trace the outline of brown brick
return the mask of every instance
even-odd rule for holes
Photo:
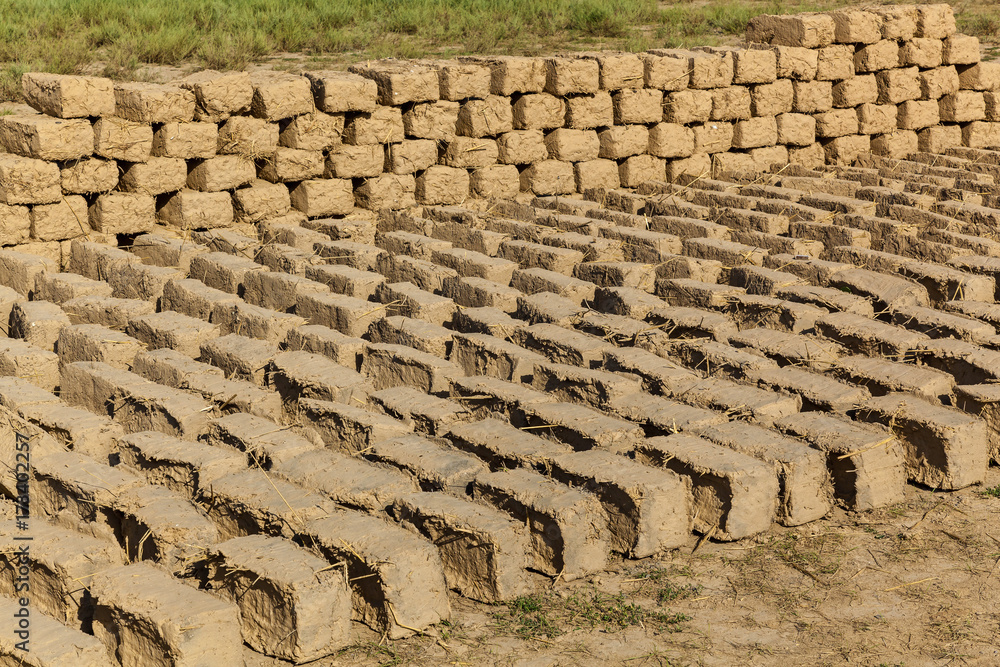
[[[618,163],[611,160],[598,159],[573,163],[576,186],[576,191],[581,192],[593,187],[616,188],[620,186]]]
[[[732,86],[712,90],[712,111],[709,120],[716,120],[731,121],[751,118],[751,98],[749,90],[742,86]]]
[[[551,131],[545,138],[545,144],[548,150],[548,157],[558,160],[573,162],[592,160],[599,158],[600,143],[597,132],[592,130],[578,130],[561,128]]]
[[[772,115],[738,121],[734,127],[732,144],[734,148],[747,149],[773,145],[777,143],[778,132],[776,119]],[[852,118],[855,115],[851,111]]]
[[[373,112],[376,106],[377,87],[374,81],[353,73],[338,71],[317,71],[304,73],[310,82],[315,102],[319,109],[328,113],[359,112]]]
[[[830,12],[835,24],[834,35],[835,41],[841,44],[873,43],[881,39],[882,29],[882,22],[879,16],[870,12],[851,9]]]
[[[640,125],[625,125],[607,128],[598,134],[600,145],[599,156],[603,158],[620,159],[646,152],[649,143],[647,127]]]
[[[369,64],[360,64],[349,67],[350,71],[372,80],[376,83],[379,104],[387,106],[401,105],[410,102],[437,101],[440,97],[438,74],[434,69],[409,63],[398,63],[383,61]]]
[[[854,76],[854,49],[852,45],[836,44],[819,48],[816,79],[826,81],[842,80]]]
[[[509,98],[497,96],[487,96],[483,99],[476,99],[465,102],[460,109],[456,125],[457,133],[464,136],[477,137],[495,136],[513,130],[513,109]]]
[[[787,145],[800,146],[809,146],[815,142],[816,130],[816,121],[813,116],[806,114],[790,114],[777,115],[776,124],[778,143]]]
[[[859,132],[863,134],[880,134],[894,131],[897,126],[897,106],[893,104],[880,105],[876,104],[864,104],[856,108],[859,124]]]
[[[929,38],[943,39],[956,33],[957,29],[954,14],[950,5],[944,4],[917,5],[917,30],[914,36]]]
[[[150,157],[153,143],[153,132],[151,126],[147,124],[138,123],[115,117],[99,118],[94,125],[94,153],[105,158],[134,162],[144,162]]]
[[[961,90],[953,94],[943,96],[939,101],[940,119],[945,122],[967,122],[985,119],[986,111],[984,93],[965,90]]]
[[[597,92],[600,88],[600,76],[599,65],[595,60],[565,57],[567,58],[552,58],[546,59],[546,80],[545,91],[553,95],[562,96],[573,94],[584,94]]]
[[[749,22],[746,35],[748,41],[784,46],[803,47],[811,49],[831,44],[835,37],[835,22],[831,16],[824,14],[799,14],[794,16],[764,15],[755,17]]]
[[[899,66],[917,66],[923,68],[932,68],[941,66],[943,61],[943,42],[939,39],[917,38],[903,43],[899,51]]]
[[[753,116],[772,116],[782,113],[790,112],[793,106],[794,92],[792,81],[785,79],[780,79],[772,83],[751,86],[751,110]]]
[[[406,136],[416,138],[440,140],[449,140],[455,136],[458,117],[461,107],[460,103],[448,101],[437,101],[433,102],[415,104],[403,114],[403,123]]]
[[[711,113],[711,92],[699,90],[684,90],[667,94],[664,104],[664,120],[672,123],[685,124],[708,121]]]
[[[840,108],[856,107],[866,103],[875,103],[878,98],[878,88],[876,79],[874,75],[860,75],[837,83],[833,87],[833,107]]]
[[[905,101],[919,99],[921,94],[919,70],[915,67],[879,71],[876,75],[879,89],[879,104],[898,104]]]
[[[537,195],[544,195],[567,194],[575,191],[575,174],[571,163],[552,160],[546,160],[531,165],[520,174],[521,189],[532,192]]]
[[[539,130],[522,130],[509,132],[502,135],[497,139],[498,153],[498,162],[505,164],[530,164],[547,159],[548,155],[544,134]]]
[[[518,194],[520,185],[520,179],[517,167],[513,165],[497,164],[473,171],[470,175],[470,181],[469,185],[472,195],[483,198],[512,198]]]
[[[815,79],[818,66],[818,53],[815,49],[790,46],[776,46],[773,48],[777,61],[777,75],[779,79],[783,78],[806,81]]]
[[[960,82],[958,74],[954,66],[947,66],[924,71],[920,73],[921,99],[936,100],[945,95],[957,92],[960,88]]]
[[[614,114],[614,123],[623,125],[635,123],[639,124],[654,123],[661,121],[663,117],[663,92],[655,89],[635,89],[627,88],[615,92],[612,97]]]
[[[21,79],[21,92],[26,102],[34,108],[50,116],[61,118],[81,118],[113,115],[115,111],[115,100],[112,80],[96,77],[39,73],[25,73]]]
[[[854,160],[870,151],[870,141],[868,135],[849,135],[834,138],[823,143],[823,149],[825,153],[827,162],[831,164],[851,164]]]
[[[668,158],[689,157],[694,151],[694,133],[692,129],[679,124],[669,123],[660,123],[649,127],[649,139],[648,150],[650,154],[660,157]]]
[[[939,106],[936,100],[926,101],[906,101],[898,106],[897,115],[897,124],[900,129],[911,130],[918,130],[939,124]]]
[[[871,138],[870,149],[873,154],[880,155],[895,159],[906,159],[913,155],[919,148],[918,134],[914,130],[901,130],[888,134],[878,135]]]
[[[464,169],[439,165],[428,168],[416,178],[415,189],[415,196],[418,203],[433,205],[451,205],[463,203],[469,197],[470,180],[469,173]]]
[[[794,95],[793,111],[800,113],[815,113],[829,110],[833,107],[832,83],[825,81],[802,82],[798,81],[793,82]]]
[[[565,99],[566,108],[565,115],[565,126],[574,129],[590,129],[609,126],[613,124],[614,114],[611,95],[604,90],[593,94],[573,96]],[[558,124],[551,127],[558,127]]]
[[[942,55],[942,62],[946,65],[958,65],[973,64],[980,61],[980,44],[978,38],[971,36],[955,34],[943,40]]]
[[[513,111],[513,124],[515,129],[549,129],[563,126],[566,113],[566,104],[564,100],[547,93],[522,95],[514,104]]]

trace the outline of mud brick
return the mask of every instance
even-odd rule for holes
[[[788,46],[773,46],[773,52],[776,57],[776,71],[778,79],[791,79],[807,81],[815,79],[818,63],[818,51],[814,49]]]
[[[360,299],[367,300],[376,294],[379,285],[386,281],[384,277],[377,273],[360,270],[349,266],[337,265],[320,265],[306,268],[306,278],[328,285],[333,292]]]
[[[834,138],[822,144],[828,163],[837,164],[850,164],[857,158],[871,151],[869,136],[865,135],[848,135]]]
[[[655,89],[623,89],[614,93],[612,97],[615,123],[623,125],[629,124],[654,123],[659,122],[663,116],[663,92]],[[730,93],[729,108],[732,108],[734,104],[740,106],[743,101],[731,99],[735,96]],[[746,92],[746,88],[733,87],[725,90],[730,91],[737,89]]]
[[[626,286],[651,291],[654,286],[654,276],[650,273],[648,265],[632,262],[616,262],[612,261],[602,262],[595,261],[577,264],[573,271],[576,278],[602,286]]]
[[[925,333],[937,338],[950,337],[975,343],[986,344],[992,339],[996,332],[992,325],[984,322],[957,314],[943,312],[929,308],[914,306],[905,306],[894,311],[892,315],[892,322],[908,329]],[[977,302],[969,301],[970,305]]]
[[[18,338],[33,346],[50,351],[54,350],[61,328],[70,325],[69,318],[57,304],[49,302],[37,301],[19,301],[13,304],[10,317],[9,334],[11,338]]]
[[[694,133],[692,129],[675,123],[660,123],[649,127],[649,136],[648,151],[653,155],[666,158],[689,157],[695,150]]]
[[[817,169],[822,167],[826,164],[825,159],[825,153],[822,145],[818,142],[804,147],[788,147],[788,160],[789,164],[796,165],[801,167],[811,169]]]
[[[778,141],[778,129],[776,120],[770,116],[738,121],[734,124],[732,147],[745,149],[773,145]],[[850,115],[854,118],[853,110]]]
[[[361,178],[374,177],[381,174],[386,157],[385,149],[380,145],[353,146],[341,145],[327,155],[324,177],[347,178]]]
[[[854,76],[854,47],[850,45],[837,44],[819,48],[818,55],[816,79],[820,81],[833,81],[846,79]]]
[[[497,162],[498,156],[498,146],[494,140],[487,138],[460,137],[450,141],[441,158],[442,162],[448,166],[469,169],[484,167]]]
[[[489,95],[491,83],[491,74],[489,69],[483,64],[472,62],[465,63],[458,61],[437,61],[429,64],[437,70],[441,99],[459,101],[476,98],[480,99],[485,98]]]
[[[376,82],[378,93],[377,103],[387,106],[397,106],[409,102],[418,102],[435,101],[441,98],[437,71],[429,67],[409,64],[385,62],[384,61],[367,65],[358,64],[351,67],[350,71]]]
[[[622,53],[599,53],[597,54],[584,54],[584,58],[595,61],[599,66],[599,81],[600,89],[609,91],[641,87],[644,76],[644,66],[642,54]]]
[[[149,124],[135,122],[115,117],[99,118],[93,126],[94,138],[94,153],[102,157],[132,162],[146,162],[151,154],[153,146],[153,130]]]
[[[856,112],[852,109],[838,109],[814,115],[816,122],[816,136],[822,138],[839,137],[856,134],[858,130],[858,122]]]
[[[391,107],[380,107],[371,113],[354,115],[345,124],[343,135],[343,140],[345,144],[356,145],[384,144],[402,141],[405,133],[402,113],[400,109]]]
[[[75,238],[89,233],[90,225],[86,224],[87,216],[86,200],[78,195],[64,196],[60,203],[32,206],[30,214],[32,239],[43,241],[62,240]]]
[[[566,103],[561,99],[545,93],[528,94],[521,97],[514,103],[512,120],[514,128],[520,130],[545,129],[562,127],[566,111]]]
[[[776,364],[754,350],[749,351],[713,341],[683,341],[675,345],[674,351],[678,359],[687,366],[699,372],[720,374],[742,380],[749,371],[774,368]]]
[[[801,398],[804,411],[819,410],[845,413],[872,395],[864,387],[857,387],[824,375],[792,366],[776,368],[764,368],[748,370],[746,379],[762,389],[797,395]]]
[[[817,333],[839,343],[854,352],[868,355],[902,359],[920,349],[929,342],[928,336],[920,333],[907,331],[897,327],[851,313],[835,312],[816,320]]]
[[[636,187],[643,183],[651,181],[662,181],[664,177],[665,160],[649,155],[635,155],[624,160],[619,166],[619,181],[622,187]]]
[[[712,110],[710,120],[722,120],[726,121],[750,118],[751,114],[751,99],[750,92],[745,86],[729,86],[729,87],[712,90]]]
[[[588,368],[598,368],[602,365],[605,353],[610,346],[606,341],[551,324],[538,323],[514,333],[514,340],[528,349],[536,350],[555,362],[571,364]]]
[[[244,277],[248,271],[263,271],[267,269],[247,258],[219,252],[209,252],[191,259],[189,275],[193,278],[202,282],[207,286],[231,294],[237,294],[242,288]]]
[[[374,243],[376,224],[375,216],[366,211],[356,210],[343,219],[306,220],[301,223],[303,227],[316,230],[335,240],[351,240],[359,242]]]
[[[546,72],[545,63],[542,59],[512,56],[490,56],[481,60],[489,66],[491,78],[490,91],[493,95],[506,96],[519,92],[526,93],[539,92],[544,88],[546,81]]]
[[[235,333],[275,343],[283,341],[291,329],[305,324],[306,320],[302,317],[278,312],[237,301],[233,303],[223,303],[214,305],[210,318],[213,323],[217,323],[222,334]]]
[[[519,174],[515,166],[498,164],[489,166],[473,171],[470,175],[469,189],[473,196],[483,198],[513,198],[519,191]]]
[[[21,78],[21,93],[27,103],[33,108],[49,116],[60,118],[79,118],[101,116],[112,116],[115,112],[115,98],[112,80],[97,77],[53,74],[45,73],[25,73]]]
[[[262,119],[238,116],[234,116],[219,127],[217,148],[218,154],[226,154],[239,155],[249,159],[272,154],[279,144],[279,126]],[[289,146],[295,148],[307,148],[304,146]],[[342,122],[338,128],[342,130]]]
[[[524,470],[515,470],[480,475],[475,482],[474,495],[479,500],[498,507],[509,513],[516,520],[529,522],[535,567],[546,573],[560,572],[570,580],[604,568],[607,556],[607,520],[598,500],[593,496],[547,479],[536,473]],[[571,530],[570,526],[590,526],[589,531]],[[559,540],[551,540],[551,533],[561,536]]]
[[[88,120],[59,120],[40,115],[11,115],[0,118],[0,145],[8,152],[26,157],[44,160],[76,160],[91,155],[94,151],[94,131]]]
[[[864,422],[888,423],[890,428],[903,443],[907,470],[910,479],[919,483],[946,489],[958,489],[981,481],[989,456],[989,446],[986,423],[975,417],[967,415],[956,409],[940,406],[914,396],[894,393],[871,399],[858,409],[856,418]]]
[[[99,361],[124,370],[129,370],[136,354],[146,348],[144,343],[120,332],[114,331],[103,326],[91,324],[79,324],[65,327],[60,331],[58,341],[58,352],[62,363],[71,363],[77,361]]]
[[[835,26],[834,33],[836,42],[842,44],[873,43],[882,38],[882,20],[877,14],[858,10],[848,9],[831,12]]]
[[[527,294],[533,294],[539,292],[551,292],[565,297],[577,303],[593,299],[595,287],[594,285],[567,275],[536,267],[515,270],[512,277],[511,286]]]
[[[899,52],[899,65],[904,66],[914,65],[924,68],[934,68],[942,65],[943,42],[939,39],[916,38],[903,44]]]
[[[884,70],[876,73],[879,91],[879,104],[898,104],[908,100],[915,100],[921,97],[921,89],[919,71],[916,67]]]
[[[984,92],[984,99],[986,106],[986,119],[991,122],[995,122],[1000,119],[1000,95],[994,92]]]
[[[159,127],[154,134],[151,152],[153,156],[189,159],[201,159],[213,157],[216,153],[218,142],[218,126],[213,123],[203,122],[169,122]]]
[[[832,85],[829,81],[812,81],[808,82],[794,81],[793,86],[794,96],[793,111],[800,113],[814,113],[830,110],[833,104]]]
[[[863,104],[857,108],[859,123],[859,131],[863,134],[874,134],[891,133],[897,127],[897,106],[893,104],[880,105],[874,104]]]
[[[545,160],[548,154],[543,133],[538,130],[524,130],[504,133],[497,138],[498,161],[505,164],[531,164]]]
[[[964,125],[962,129],[962,145],[975,148],[995,148],[1000,147],[1000,124],[989,122],[980,122],[976,121]]]
[[[67,193],[86,194],[91,193],[106,192],[115,188],[119,181],[118,167],[115,162],[94,158],[92,159],[77,160],[63,165],[60,169],[62,190]]]
[[[230,540],[211,547],[198,564],[198,578],[202,585],[212,588],[222,598],[240,606],[244,641],[257,652],[295,662],[303,662],[329,655],[348,643],[351,611],[350,591],[345,580],[329,570],[325,561],[289,541],[262,535],[255,535]],[[266,621],[256,615],[260,603],[287,609],[288,613]],[[295,638],[292,643],[287,641],[292,634]],[[280,571],[275,567],[280,562]]]
[[[900,129],[917,130],[937,125],[939,121],[939,110],[938,103],[934,100],[926,101],[908,101],[898,106],[897,121]]]
[[[384,309],[368,301],[351,296],[336,294],[311,293],[299,295],[296,312],[311,323],[329,327],[349,336],[359,336],[365,333],[371,323],[385,316]]]
[[[591,129],[613,125],[614,105],[610,94],[602,91],[589,95],[581,95],[565,98],[565,127],[575,129]],[[560,122],[550,127],[560,127],[564,123]]]
[[[535,365],[533,380],[533,388],[554,395],[557,399],[587,404],[600,408],[604,407],[612,400],[642,390],[638,379],[626,378],[618,374],[566,364],[541,362]]]
[[[878,98],[878,91],[877,82],[874,75],[858,76],[833,84],[833,107],[838,108],[848,108],[876,102]]]
[[[354,201],[352,185],[350,180],[342,179],[313,179],[300,182],[290,191],[290,202],[293,207],[310,217],[320,217],[334,215],[345,215],[351,212],[354,206]]]
[[[353,600],[355,618],[393,638],[401,638],[441,621],[450,617],[444,571],[437,550],[429,541],[401,527],[394,526],[360,512],[336,511],[328,516],[310,521],[303,532],[303,542],[331,562],[346,562],[349,580],[374,576],[379,585],[376,590],[371,590],[371,584],[355,585]]]
[[[574,167],[571,163],[554,160],[545,160],[532,164],[520,173],[521,189],[532,192],[537,195],[550,195],[570,193],[576,191]]]
[[[977,37],[958,34],[954,34],[944,39],[942,43],[942,62],[946,65],[965,65],[978,63],[980,59],[980,45]]]
[[[459,496],[464,496],[471,491],[472,484],[477,476],[488,472],[486,466],[475,456],[437,443],[417,435],[408,435],[377,442],[365,453],[366,458],[376,463],[398,469],[415,478],[419,483],[421,488],[428,491],[443,491]]]
[[[414,197],[415,187],[415,178],[411,175],[384,175],[370,179],[355,190],[355,201],[357,206],[371,210],[380,210],[384,208],[400,209],[416,205]]]
[[[120,189],[124,191],[144,195],[157,195],[179,190],[185,187],[188,177],[188,171],[186,161],[180,158],[150,157],[147,162],[133,163],[124,168],[120,181]],[[108,192],[98,198],[113,197],[117,194]]]
[[[985,119],[986,109],[985,100],[982,93],[965,90],[961,90],[955,93],[942,96],[939,102],[941,120],[947,122],[961,122],[977,121]]]
[[[657,281],[656,294],[665,299],[673,306],[683,306],[703,308],[715,308],[722,307],[735,296],[744,293],[743,289],[733,287],[684,278],[669,278]]]
[[[908,65],[901,57],[902,53],[898,45],[894,40],[887,39],[859,47],[854,56],[854,69],[860,73],[878,72]]]
[[[340,114],[335,115],[325,114],[318,111],[295,117],[282,128],[278,140],[273,142],[269,141],[265,147],[258,153],[265,153],[274,149],[279,141],[282,146],[306,150],[328,150],[339,145],[341,137],[344,131],[344,116]],[[270,139],[278,132],[278,128],[269,122],[265,127]],[[220,130],[220,142],[223,134]]]
[[[18,601],[6,596],[0,599],[0,608],[5,615],[15,618],[18,613],[30,615],[32,628],[47,639],[32,646],[30,653],[23,651],[23,645],[13,632],[6,635],[0,641],[0,654],[6,659],[28,665],[49,665],[72,664],[84,667],[101,667],[109,664],[109,649],[97,638],[50,616],[44,605],[39,603],[38,597],[33,597],[31,606],[21,606]],[[88,611],[88,616],[92,615],[92,611]]]
[[[223,155],[195,162],[189,166],[189,172],[187,178],[187,186],[195,190],[206,192],[218,192],[224,190],[231,190],[250,183],[256,179],[256,169],[254,163],[240,156]]]
[[[144,475],[149,483],[162,485],[179,493],[192,496],[199,490],[206,487],[214,480],[245,468],[246,458],[228,450],[175,438],[153,431],[128,434],[118,439],[121,464]]]
[[[186,388],[193,377],[198,376],[205,378],[225,378],[222,369],[192,359],[187,355],[168,348],[160,348],[150,352],[144,350],[137,354],[132,365],[133,372],[148,380],[161,384],[177,388]]]
[[[575,300],[571,300],[553,293],[539,292],[518,298],[518,310],[517,314],[519,318],[533,324],[541,322],[555,324],[567,329],[572,328],[586,312],[587,307],[578,305]]]
[[[827,14],[801,14],[793,16],[763,15],[751,19],[747,29],[747,41],[783,46],[802,47],[812,49],[830,44],[834,41],[836,29],[833,17]]]
[[[253,89],[249,74],[242,72],[223,73],[210,70],[206,70],[188,76],[180,81],[181,87],[194,92],[196,99],[195,119],[213,122],[224,121],[230,116],[249,110],[253,94]]]
[[[193,355],[221,370],[229,378],[247,380],[264,387],[267,375],[266,370],[278,353],[278,349],[275,344],[234,334],[230,334],[205,341],[199,346],[199,354]]]
[[[267,419],[241,413],[236,413],[211,421],[202,441],[207,444],[223,450],[237,450],[245,454],[251,467],[258,466],[265,470],[276,468],[306,452],[310,452],[319,448],[317,444],[302,436],[290,431]]]
[[[328,113],[357,112],[369,113],[375,110],[377,90],[375,82],[367,78],[351,73],[339,71],[317,71],[304,74],[310,82],[315,103],[319,109]]]
[[[946,4],[928,4],[917,6],[917,27],[916,36],[937,39],[943,39],[955,34],[956,30],[955,18],[951,7]]]
[[[95,280],[73,273],[60,273],[43,271],[35,275],[34,287],[31,291],[31,296],[33,300],[49,301],[60,305],[71,299],[88,296],[111,297],[111,286],[104,282]],[[2,298],[7,317],[0,311],[0,321],[9,321],[9,312],[14,302],[25,300],[14,290],[7,287],[0,291],[4,294]]]
[[[228,192],[199,192],[194,190],[182,189],[171,196],[157,211],[157,219],[160,223],[184,229],[210,229],[230,226],[234,219],[232,200]]]
[[[664,120],[671,123],[684,124],[707,121],[711,113],[712,105],[712,95],[710,91],[692,90],[683,90],[667,94],[664,101]]]
[[[983,275],[977,276],[949,267],[942,267],[934,264],[910,260],[903,263],[897,270],[900,275],[922,285],[927,289],[931,302],[936,305],[949,301],[959,296],[968,300],[992,302],[995,291],[995,280],[991,277]]]
[[[612,452],[626,452],[644,438],[643,430],[638,426],[629,422],[613,418],[586,406],[560,402],[542,403],[534,401],[520,404],[520,410],[527,425],[539,436],[567,444],[577,450],[602,449]]]
[[[297,181],[320,177],[324,172],[325,167],[324,156],[322,152],[279,147],[270,155],[260,162],[258,166],[258,177],[273,183]],[[382,158],[380,154],[380,163]]]
[[[204,321],[175,312],[165,311],[158,313],[142,316],[131,321],[127,330],[129,334],[144,342],[151,350],[165,347],[176,350],[192,357],[198,357],[203,342],[219,337],[219,328]]]
[[[302,399],[299,405],[308,427],[315,431],[330,448],[339,449],[352,454],[366,450],[376,442],[404,435],[412,432],[412,425],[357,406],[309,399]],[[413,484],[400,484],[400,479],[394,479],[392,485],[399,489],[408,490],[415,488]],[[383,508],[386,503],[376,488],[373,492]],[[316,472],[307,468],[303,472]],[[323,488],[324,492],[329,494],[329,489]],[[338,502],[345,499],[337,497]],[[370,473],[376,474],[377,468]],[[352,504],[359,504],[355,500]]]
[[[881,426],[853,423],[842,417],[810,412],[780,421],[777,426],[780,430],[803,439],[826,454],[837,502],[849,509],[861,510],[877,508],[899,501],[902,497],[906,474],[901,444],[891,432]]]
[[[643,80],[646,88],[653,88],[666,91],[684,90],[687,86],[690,78],[690,74],[686,63],[681,58],[660,56],[649,53],[638,54],[643,62]]]
[[[795,395],[776,394],[752,387],[737,384],[724,380],[712,378],[705,378],[678,383],[678,388],[673,391],[673,397],[689,404],[713,409],[732,410],[748,415],[751,420],[769,427],[775,420],[798,411],[801,405],[801,399]]]
[[[437,163],[438,157],[437,143],[432,140],[407,140],[400,143],[387,145],[385,156],[385,170],[400,174],[409,174],[421,171]]]
[[[372,342],[405,345],[444,358],[448,357],[451,347],[453,332],[440,326],[411,318],[396,316],[392,316],[381,319],[372,324],[368,332]]]
[[[378,269],[385,277],[387,282],[400,285],[406,282],[425,293],[402,287],[402,293],[396,295],[404,299],[401,310],[409,309],[426,310],[425,315],[436,317],[437,315],[446,316],[448,308],[441,299],[433,294],[442,291],[445,281],[458,277],[454,270],[437,265],[432,262],[403,255],[386,256],[379,263]],[[381,297],[386,288],[382,286],[377,296]],[[396,299],[387,297],[384,302],[388,303]],[[432,311],[445,309],[435,315],[431,315]]]
[[[373,344],[365,351],[361,372],[371,380],[377,390],[400,386],[411,386],[431,394],[446,395],[448,391],[448,382],[450,378],[463,375],[462,370],[456,365],[431,354],[400,345],[384,344]]]
[[[734,128],[733,124],[725,122],[710,122],[693,126],[695,155],[687,160],[673,161],[670,167],[675,167],[681,163],[694,161],[700,155],[705,155],[709,153],[720,153],[729,151],[732,147],[732,140]]]
[[[404,282],[384,283],[380,285],[376,296],[382,303],[387,304],[386,309],[392,312],[424,320],[431,323],[443,325],[451,321],[457,308],[452,300],[432,293],[421,288],[408,281]],[[444,280],[448,275],[439,275],[432,278],[435,283]],[[448,270],[441,271],[449,271],[451,275],[456,275]],[[411,260],[415,263],[421,260]]]
[[[58,166],[53,163],[12,155],[1,155],[0,160],[0,199],[2,203],[10,205],[23,204],[43,204],[59,202],[61,198],[61,179]]]
[[[0,223],[4,227],[0,236],[0,241],[5,245],[11,245],[27,241],[30,235],[31,220],[29,208],[24,206],[8,206],[0,203]]]
[[[873,395],[881,396],[891,392],[906,392],[935,403],[945,401],[948,405],[954,402],[953,390],[954,384],[953,378],[947,374],[937,370],[877,358],[859,357],[843,357],[833,370],[832,374],[853,384],[867,387]]]
[[[118,82],[113,86],[116,103],[116,115],[133,122],[146,123],[186,122],[194,119],[196,99],[194,93],[177,86],[136,82]]]
[[[517,299],[521,293],[515,289],[478,277],[446,278],[442,287],[442,295],[453,300],[458,306],[475,308],[484,307],[496,308],[504,312],[513,313],[517,308]]]
[[[790,112],[793,106],[794,90],[792,82],[787,79],[780,79],[772,83],[758,85],[750,87],[751,95],[751,111],[754,116],[767,116]]]
[[[377,268],[378,264],[386,254],[383,250],[372,245],[348,240],[337,240],[314,245],[314,250],[320,257],[328,259],[330,263],[350,266],[357,269],[366,271]]]
[[[597,61],[583,58],[550,58],[545,60],[546,72],[546,78],[545,91],[555,96],[564,96],[569,94],[592,93],[597,92],[600,88],[600,69]]]
[[[576,265],[583,261],[584,255],[579,251],[542,245],[526,241],[514,240],[509,240],[501,243],[498,255],[504,259],[515,262],[525,269],[530,268],[541,268],[565,275],[570,275]]]
[[[694,530],[706,534],[710,532],[716,539],[731,540],[740,539],[766,530],[773,521],[778,503],[778,480],[771,466],[739,452],[717,445],[699,437],[683,434],[676,434],[664,437],[651,438],[636,448],[636,455],[640,460],[662,466],[689,480],[693,487],[694,497],[692,511],[694,518]],[[722,508],[716,499],[721,496],[730,499]]]
[[[275,121],[313,112],[315,108],[310,80],[302,76],[289,75],[285,73],[267,72],[262,71],[250,74],[250,81],[253,88],[250,110],[253,116],[271,121]]]
[[[439,101],[431,103],[415,104],[403,114],[403,119],[405,134],[409,137],[448,141],[455,137],[457,124],[461,106],[458,102]],[[396,137],[397,142],[403,137]]]
[[[776,117],[776,126],[778,143],[796,146],[808,146],[815,142],[816,130],[816,121],[814,117],[806,114],[782,114]]]
[[[462,276],[483,278],[504,285],[509,285],[517,265],[513,262],[498,258],[490,257],[474,251],[457,248],[449,248],[432,251],[432,258],[435,263],[454,269]]]
[[[917,25],[917,7],[906,5],[901,6],[877,6],[868,10],[880,17],[882,24],[881,30],[883,39],[890,39],[905,40],[910,39],[914,36]]]

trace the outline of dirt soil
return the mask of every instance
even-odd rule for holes
[[[688,546],[662,558],[613,563],[609,572],[576,582],[558,582],[539,576],[533,599],[506,606],[489,606],[452,596],[454,624],[439,626],[433,634],[390,643],[356,623],[365,638],[332,657],[311,663],[317,667],[337,665],[504,665],[534,667],[581,665],[664,666],[701,665],[853,665],[896,667],[1000,665],[1000,524],[996,520],[1000,499],[986,491],[1000,486],[1000,469],[992,467],[984,485],[955,492],[936,492],[907,485],[905,502],[876,511],[852,514],[837,509],[824,519],[796,528],[775,527],[754,539],[733,543],[701,542],[694,536]],[[280,663],[247,651],[247,667],[277,667]]]

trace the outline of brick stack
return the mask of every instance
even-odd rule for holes
[[[952,9],[942,4],[756,18],[750,23],[747,48],[655,50],[644,53],[588,53],[559,57],[469,57],[446,61],[383,61],[353,66],[350,72],[315,71],[304,75],[203,71],[170,84],[118,83],[92,77],[28,73],[23,79],[24,104],[0,119],[0,244],[48,257],[65,266],[69,241],[80,236],[121,243],[161,225],[180,232],[242,226],[244,233],[256,233],[255,225],[312,225],[307,220],[370,218],[372,210],[405,208],[416,204],[453,205],[472,197],[510,197],[526,191],[541,196],[585,191],[594,187],[635,187],[646,181],[673,181],[684,175],[765,170],[790,163],[808,167],[850,162],[868,152],[899,158],[921,151],[940,152],[953,147],[1000,147],[1000,64],[980,63],[978,39],[956,34]]]

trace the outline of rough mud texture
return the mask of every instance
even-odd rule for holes
[[[2,496],[0,606],[14,614],[18,540],[13,499],[31,494],[31,612],[39,648],[26,653],[0,632],[0,664],[62,665],[376,664],[389,658],[428,664],[539,661],[538,665],[665,658],[716,664],[834,664],[843,653],[825,623],[865,636],[861,660],[919,663],[921,652],[995,664],[992,582],[997,541],[992,526],[1000,448],[1000,240],[1000,117],[995,114],[1000,77],[972,39],[956,34],[951,9],[936,5],[754,19],[749,34],[755,48],[358,65],[352,73],[260,76],[203,72],[173,85],[119,84],[83,77],[25,74],[25,97],[39,112],[0,117],[0,440]],[[641,597],[640,621],[617,639],[592,631],[611,617],[578,606],[620,594]],[[538,601],[565,609],[578,633],[502,620]],[[944,638],[941,617],[913,605],[930,581],[966,618]],[[31,437],[31,472],[16,478],[17,433]],[[942,568],[905,546],[933,546]],[[901,631],[932,637],[916,647],[898,640]],[[705,589],[663,587],[663,575]],[[956,566],[958,546],[973,562]]]

